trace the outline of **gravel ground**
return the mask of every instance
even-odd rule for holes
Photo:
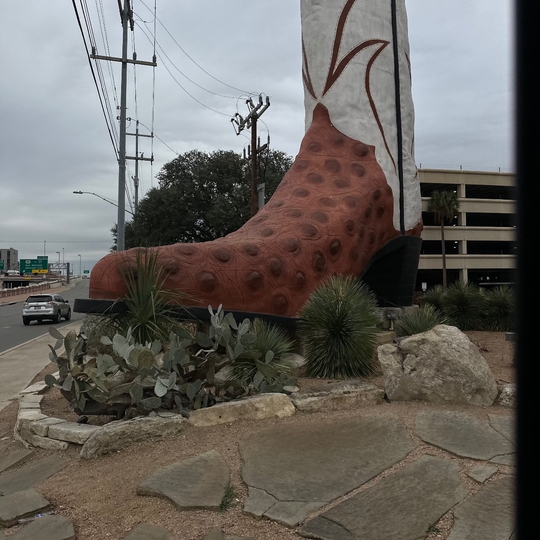
[[[152,443],[140,443],[118,452],[90,460],[81,460],[75,448],[58,454],[68,460],[68,466],[38,487],[38,491],[51,501],[56,512],[70,518],[75,526],[78,540],[121,540],[133,528],[142,522],[164,526],[181,540],[201,540],[212,528],[221,527],[227,535],[269,540],[300,539],[295,531],[265,519],[258,520],[243,513],[242,508],[247,495],[247,489],[241,478],[241,460],[238,448],[239,441],[258,430],[278,423],[291,425],[320,422],[344,417],[359,416],[377,413],[393,413],[403,419],[411,434],[415,416],[420,410],[435,409],[440,407],[419,402],[396,402],[335,412],[299,413],[286,419],[259,421],[243,421],[206,428],[189,428],[173,439]],[[219,451],[231,469],[231,484],[235,494],[231,507],[223,512],[200,511],[178,512],[169,502],[157,498],[136,496],[136,488],[153,470],[212,449]],[[477,346],[489,365],[497,382],[515,382],[513,343],[506,341],[505,333],[467,332],[468,336]],[[412,435],[417,447],[408,457],[360,488],[319,511],[323,512],[343,500],[372,486],[388,475],[424,454],[442,456],[458,461],[461,467],[463,480],[474,493],[479,486],[463,472],[477,461],[456,457],[444,451],[428,445]],[[21,446],[11,438],[17,411],[15,403],[0,412],[0,455]],[[44,412],[72,420],[77,419],[63,399],[51,392],[44,398]],[[499,407],[492,408],[445,406],[445,410],[467,411],[487,420],[487,414],[512,414],[510,410]],[[453,522],[452,512],[448,512],[434,527],[428,538],[446,540]],[[321,385],[321,380],[300,379],[300,386]],[[499,466],[497,476],[512,474],[512,467]],[[45,369],[35,380],[42,380],[45,373],[55,371],[54,364]],[[381,378],[372,378],[371,382],[381,385]],[[50,452],[37,449],[37,455],[45,455]],[[103,419],[95,418],[90,421],[98,424]],[[8,530],[8,538],[17,528]]]

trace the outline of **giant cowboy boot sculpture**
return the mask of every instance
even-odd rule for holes
[[[329,275],[344,274],[363,278],[385,304],[410,305],[415,284],[422,226],[420,190],[413,155],[413,111],[406,14],[404,0],[301,0],[303,72],[307,129],[294,163],[267,204],[239,230],[215,241],[196,244],[177,244],[154,248],[160,265],[168,275],[166,286],[184,292],[202,307],[223,305],[224,309],[296,317],[311,294]],[[119,299],[127,292],[122,273],[135,265],[137,248],[104,257],[91,272],[90,299]]]

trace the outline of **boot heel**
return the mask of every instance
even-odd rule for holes
[[[367,285],[377,297],[379,307],[395,306],[400,307],[412,305],[415,290],[420,252],[422,241],[420,237],[402,235],[392,240],[380,249],[360,275],[358,279]]]

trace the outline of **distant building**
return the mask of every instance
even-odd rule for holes
[[[510,173],[451,170],[419,169],[419,175],[422,199],[422,215],[424,226],[422,234],[422,247],[417,278],[416,290],[421,291],[424,283],[428,289],[442,282],[442,254],[440,225],[434,221],[433,213],[427,212],[428,204],[432,193],[437,190],[453,190],[457,192],[460,208],[452,223],[445,223],[445,247],[448,285],[458,280],[484,286],[513,284],[516,260],[516,239],[515,218],[516,210],[515,175]]]
[[[19,270],[18,250],[11,247],[8,249],[0,249],[0,261],[4,261],[4,268],[3,272],[7,272],[9,270]]]

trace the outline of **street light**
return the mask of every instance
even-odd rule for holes
[[[104,197],[93,192],[79,191],[73,191],[74,194],[90,194],[95,196],[113,205],[113,206],[118,207],[117,203]],[[129,213],[130,215],[134,216],[134,213],[126,209],[125,208],[125,212]]]
[[[60,252],[59,251],[55,252],[58,254],[58,263],[60,263]]]
[[[78,254],[79,260],[79,276],[81,279],[82,275],[82,267],[81,256],[82,255]]]

